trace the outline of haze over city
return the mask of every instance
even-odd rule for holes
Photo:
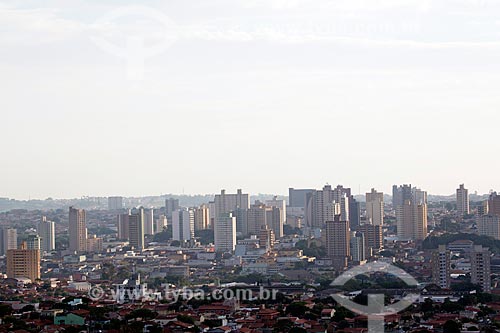
[[[106,1],[0,1],[0,78],[2,120],[1,197],[22,199],[120,195],[127,196],[158,195],[164,193],[202,194],[243,188],[250,193],[286,194],[288,187],[318,188],[326,183],[350,185],[356,194],[362,194],[374,187],[388,194],[392,184],[413,183],[432,194],[452,195],[458,183],[466,183],[471,192],[485,193],[500,188],[500,179],[491,175],[500,165],[497,140],[500,45],[498,41],[498,3],[493,1],[293,1],[142,1],[140,5],[167,17],[172,27],[172,42],[160,53],[144,60],[144,72],[135,80],[128,77],[126,60],[103,50],[94,40],[98,37],[122,47],[129,36],[148,35],[154,45],[161,26],[139,15],[113,20],[108,18],[119,9],[138,4],[132,1]]]

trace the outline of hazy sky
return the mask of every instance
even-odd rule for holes
[[[324,183],[341,184],[363,192],[373,187],[388,193],[392,184],[410,182],[432,193],[451,194],[462,181],[472,191],[500,190],[499,164],[500,80],[500,0],[458,0],[454,1],[412,0],[208,0],[141,1],[138,8],[126,7],[140,3],[130,1],[0,0],[0,109],[1,119],[0,196],[17,198],[74,197],[85,195],[155,195],[163,193],[212,193],[240,188],[252,193],[287,193],[288,187],[321,187]],[[120,49],[136,50],[142,38],[147,49],[163,45],[162,51],[144,61],[144,71],[102,45],[103,41]]]

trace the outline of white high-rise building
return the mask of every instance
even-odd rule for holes
[[[173,240],[181,241],[181,242],[185,241],[189,241],[194,238],[194,211],[186,208],[182,208],[177,210],[172,213],[172,222]]]
[[[384,195],[382,192],[378,192],[372,188],[371,192],[366,194],[366,216],[368,224],[378,225],[382,226],[384,222]]]
[[[216,251],[230,252],[234,251],[236,243],[236,218],[230,213],[225,213],[216,218],[214,229],[215,243],[215,247]]]
[[[357,232],[351,232],[350,245],[350,250],[352,258],[352,262],[353,261],[358,264],[362,264],[362,263],[366,262],[366,252],[365,245],[366,247],[365,237],[363,233]]]
[[[82,252],[86,252],[87,238],[86,215],[86,211],[82,209],[78,209],[71,207],[69,209],[69,248],[71,251]]]
[[[166,216],[164,215],[160,215],[158,219],[156,219],[155,228],[155,233],[159,233],[163,231],[168,225],[168,221]]]
[[[456,193],[457,215],[461,217],[470,213],[469,196],[468,191],[469,190],[464,187],[464,184],[461,184],[457,190]]]
[[[37,231],[41,239],[41,248],[43,252],[49,252],[55,250],[55,222],[51,221],[47,221],[45,215],[40,222],[37,227]]]

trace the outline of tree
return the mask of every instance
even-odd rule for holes
[[[451,320],[449,320],[444,324],[443,329],[443,333],[460,333],[461,331],[461,326],[457,321]]]
[[[299,317],[305,314],[308,309],[304,302],[294,302],[287,306],[285,312],[295,317]]]

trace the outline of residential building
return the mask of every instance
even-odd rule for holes
[[[40,271],[40,249],[28,249],[28,246],[26,242],[23,242],[19,249],[9,249],[7,252],[7,276],[10,278],[28,278],[33,282],[41,278]]]
[[[194,237],[194,210],[185,208],[180,208],[172,213],[172,222],[173,240],[184,242],[192,240]]]
[[[491,254],[488,248],[485,248],[480,245],[475,245],[474,248],[470,254],[471,264],[471,283],[479,285],[482,287],[482,291],[486,293],[491,293],[491,275],[490,258]]]
[[[123,209],[123,197],[119,196],[111,196],[113,197],[108,197],[108,210],[119,210]]]
[[[500,239],[500,216],[494,215],[484,215],[477,218],[477,226],[478,234],[481,235],[492,237],[496,239]]]
[[[86,216],[86,211],[82,209],[77,209],[73,207],[69,207],[69,250],[77,252],[86,252],[87,235]]]
[[[233,252],[235,248],[236,244],[236,218],[230,213],[227,213],[220,215],[216,218],[214,228],[214,233],[215,247],[216,251],[221,252]]]
[[[350,234],[349,221],[342,221],[338,215],[331,221],[326,221],[325,226],[326,224],[325,231],[326,233],[325,238],[327,255],[332,261],[333,267],[337,270],[342,270],[347,267],[350,256]]]
[[[446,289],[450,289],[451,273],[450,252],[445,245],[439,245],[438,249],[432,253],[432,277],[433,283],[441,288]]]
[[[464,187],[464,183],[463,185],[462,183],[456,191],[456,198],[457,212],[458,216],[463,217],[464,215],[468,215],[470,213],[469,198],[468,190]]]
[[[43,252],[49,252],[55,250],[55,222],[46,220],[48,219],[44,216],[37,226],[37,231],[40,236],[42,240],[42,245],[41,247]]]
[[[372,188],[370,193],[366,193],[366,214],[367,222],[370,224],[382,226],[384,222],[384,195],[382,192],[378,192]]]

